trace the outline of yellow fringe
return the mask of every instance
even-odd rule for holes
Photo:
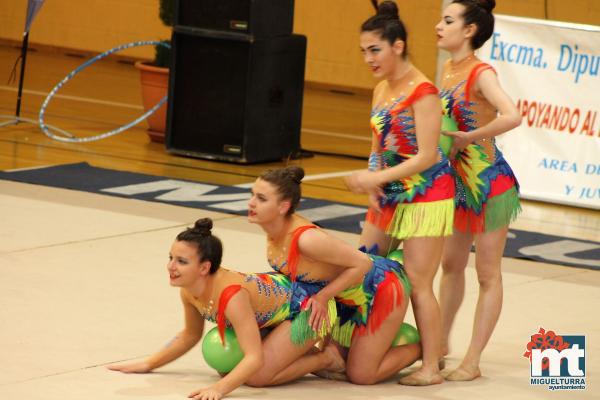
[[[455,213],[454,198],[432,202],[406,203],[398,204],[391,222],[387,229],[387,233],[400,240],[412,237],[439,237],[452,235],[453,231],[454,211]]]
[[[330,299],[328,302],[328,316],[329,324],[324,320],[318,332],[315,332],[308,323],[311,312],[311,310],[303,310],[292,320],[291,337],[292,342],[297,345],[302,345],[307,341],[318,337],[323,338],[327,336],[331,331],[335,324],[339,319],[337,316],[337,309],[335,299]]]
[[[331,336],[337,343],[344,347],[350,347],[354,330],[356,323],[352,321],[348,321],[342,326],[340,326],[340,319],[338,318],[332,329]]]

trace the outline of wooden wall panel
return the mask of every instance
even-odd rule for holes
[[[369,0],[298,0],[296,4],[295,30],[307,36],[309,40],[307,60],[307,78],[314,82],[336,85],[369,88],[373,87],[375,81],[364,64],[359,49],[359,33],[360,25],[375,12]],[[401,17],[406,25],[409,36],[409,52],[415,65],[432,78],[435,76],[437,50],[435,46],[435,36],[433,28],[439,19],[441,4],[440,0],[406,0],[398,2]]]
[[[158,16],[158,0],[88,0],[84,1],[62,0],[51,0],[45,2],[34,22],[30,31],[30,43],[98,53],[124,43],[142,40],[156,40],[168,38],[171,30],[163,26]],[[27,1],[2,0],[0,11],[0,38],[20,41],[22,37]],[[154,51],[151,45],[123,51],[122,55],[140,58],[153,58]]]
[[[533,18],[544,18],[544,6],[545,0],[496,0],[496,7],[493,13],[519,16]]]
[[[170,37],[169,29],[163,26],[158,16],[158,0],[53,0],[45,2],[32,28],[30,38],[31,43],[95,53],[104,51],[119,44],[140,40],[156,40]],[[375,82],[362,60],[358,45],[360,24],[374,12],[369,0],[295,0],[295,32],[305,34],[308,38],[308,48],[306,77],[308,81],[326,85],[367,89],[372,88]],[[398,2],[401,15],[407,26],[409,34],[409,50],[413,63],[431,78],[435,77],[437,61],[437,52],[434,28],[439,19],[442,0],[403,0]],[[600,25],[600,0],[499,0],[496,9],[497,13],[537,18],[544,18],[547,12],[549,19]],[[26,1],[16,1],[2,0],[0,11],[0,39],[20,42],[24,23]],[[149,59],[153,57],[153,48],[142,47],[121,52],[126,56]]]
[[[549,18],[563,21],[595,25],[600,25],[600,1],[596,0],[549,0],[548,9]]]

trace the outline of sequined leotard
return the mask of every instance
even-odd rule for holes
[[[181,288],[181,295],[183,299],[195,307],[205,319],[217,323],[220,333],[224,330],[226,326],[232,326],[225,317],[225,309],[230,298],[241,289],[245,289],[249,293],[251,305],[259,328],[263,328],[275,325],[289,319],[293,319],[297,313],[289,309],[293,298],[290,279],[284,275],[273,273],[260,273],[246,274],[229,270],[221,267],[215,273],[212,294],[205,299],[197,299],[185,289]]]
[[[516,218],[521,209],[518,196],[518,183],[512,170],[495,144],[495,139],[479,139],[470,144],[451,161],[456,183],[455,214],[455,228],[461,231],[475,233],[492,231],[507,225]],[[476,81],[482,71],[493,69],[490,65],[483,63],[475,57],[469,57],[454,65],[450,59],[445,65],[442,76],[442,86],[440,94],[444,113],[457,121],[459,131],[469,132],[485,125],[497,117],[497,110],[479,93],[474,89]]]
[[[415,174],[386,184],[383,189],[385,195],[380,201],[381,214],[370,208],[366,220],[398,239],[427,236],[432,237],[447,236],[452,234],[454,185],[448,160],[440,149],[437,163],[425,170]],[[375,105],[371,113],[371,124],[373,135],[373,148],[368,169],[375,170],[392,168],[414,157],[418,152],[416,129],[413,104],[424,96],[438,94],[437,89],[419,72],[413,68],[395,90],[399,95],[388,102],[384,100]],[[386,85],[385,81],[379,85]]]
[[[354,335],[363,335],[376,331],[388,315],[397,307],[407,300],[410,295],[411,287],[402,266],[395,261],[374,255],[370,255],[372,266],[369,272],[364,276],[363,281],[344,290],[335,296],[335,315],[330,311],[330,319],[335,317],[331,333],[332,337],[342,345],[349,346]],[[294,284],[301,285],[305,298],[297,297],[297,301],[304,302],[309,297],[315,294],[343,270],[340,266],[327,264],[307,258],[301,255],[298,248],[298,241],[300,237],[307,229],[319,229],[309,221],[294,214],[289,232],[281,245],[270,244],[268,250],[269,262],[275,270],[288,276]],[[297,334],[302,337],[301,333]]]

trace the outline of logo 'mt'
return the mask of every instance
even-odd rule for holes
[[[557,377],[561,375],[561,360],[566,358],[567,359],[569,375],[573,377],[584,376],[584,371],[579,368],[579,359],[585,357],[585,351],[579,348],[579,344],[574,344],[572,348],[565,349],[560,351],[552,348],[548,348],[544,350],[538,349],[531,349],[531,377],[541,377],[544,358],[548,359],[549,369],[549,376]]]

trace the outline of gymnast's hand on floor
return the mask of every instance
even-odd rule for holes
[[[107,368],[114,371],[119,371],[125,373],[149,373],[152,369],[147,361],[140,361],[138,362],[129,363],[121,364],[116,364],[108,365]]]
[[[197,390],[191,393],[188,397],[197,400],[220,400],[223,396],[223,394],[212,386]]]

